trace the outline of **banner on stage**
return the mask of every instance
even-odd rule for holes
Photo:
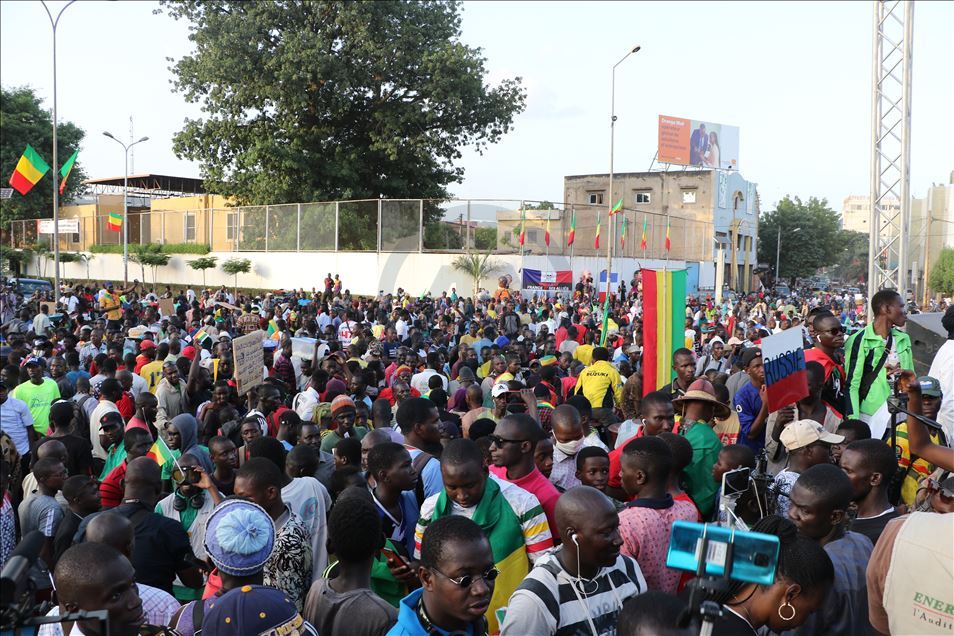
[[[802,331],[796,328],[786,330],[761,340],[762,355],[768,398],[768,412],[774,412],[807,396],[809,392],[808,388],[802,337]]]
[[[573,285],[573,275],[572,270],[552,271],[545,271],[523,268],[523,276],[522,289],[532,291],[572,291]]]

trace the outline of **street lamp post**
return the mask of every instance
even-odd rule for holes
[[[129,149],[137,144],[149,140],[148,136],[144,137],[129,144],[125,144],[109,132],[104,130],[103,135],[112,139],[121,145],[124,150],[124,192],[123,225],[123,253],[124,275],[124,287],[128,285],[128,167]]]
[[[59,263],[60,259],[58,222],[59,218],[59,194],[57,180],[57,176],[59,168],[58,163],[57,134],[57,62],[56,31],[59,20],[63,13],[76,0],[71,0],[59,10],[55,18],[44,0],[40,0],[47,14],[52,28],[53,40],[53,97],[52,120],[52,142],[53,200],[54,260],[54,304],[58,300],[60,292],[60,270]]]
[[[624,55],[612,68],[611,91],[611,135],[609,180],[608,199],[607,203],[609,212],[611,212],[614,204],[613,184],[614,180],[614,158],[615,124],[617,118],[615,114],[615,74],[617,67],[631,55],[637,53],[642,47],[637,45]],[[612,251],[616,238],[614,220],[608,214],[607,218],[608,222],[606,282],[606,304],[609,300],[611,287]],[[605,329],[601,335],[601,344],[605,342],[606,336]]]
[[[780,248],[781,228],[780,224],[778,229],[777,248],[777,254],[775,276],[776,282],[776,286],[780,277]],[[790,232],[794,234],[801,231],[802,227],[797,227]]]

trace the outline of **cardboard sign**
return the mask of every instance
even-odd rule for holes
[[[262,344],[266,337],[265,332],[258,330],[247,335],[236,338],[232,340],[234,370],[233,374],[238,394],[243,395],[256,386],[262,384],[263,378],[264,357]]]
[[[218,301],[215,304],[224,308],[228,309],[232,311],[241,311],[241,308],[235,305],[226,302]]]
[[[161,316],[166,317],[172,316],[175,313],[174,302],[172,298],[160,298],[158,301],[158,305]]]
[[[807,377],[801,329],[792,328],[761,340],[762,355],[768,398],[768,410],[774,412],[803,398],[808,395]]]

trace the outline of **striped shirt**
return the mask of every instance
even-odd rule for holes
[[[553,547],[553,541],[545,513],[537,498],[532,494],[521,488],[490,474],[488,478],[494,480],[499,485],[501,493],[513,511],[520,525],[529,559],[533,563],[542,555],[544,551]],[[414,556],[416,560],[420,558],[423,534],[433,515],[440,492],[425,499],[421,508],[420,517],[415,529],[415,541]],[[471,517],[476,507],[468,509],[453,503],[453,514]]]
[[[549,552],[540,559],[511,597],[502,626],[501,636],[545,635],[564,636],[583,634],[599,636],[615,636],[619,611],[625,601],[648,590],[645,580],[636,560],[621,554],[614,565],[602,569],[594,579],[582,582],[580,588],[574,589],[573,579],[562,567],[555,552]]]

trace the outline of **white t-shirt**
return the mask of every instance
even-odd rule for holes
[[[320,578],[328,564],[327,541],[328,537],[327,526],[328,511],[331,505],[330,495],[325,487],[315,477],[296,477],[282,489],[282,498],[284,503],[301,519],[312,535],[313,564],[313,581]]]

